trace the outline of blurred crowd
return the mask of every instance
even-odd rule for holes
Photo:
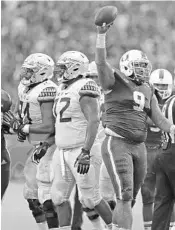
[[[119,13],[115,25],[111,30],[107,39],[108,60],[114,66],[118,68],[118,63],[120,58],[123,53],[130,49],[141,49],[146,52],[153,65],[153,70],[157,68],[166,68],[173,74],[175,66],[175,19],[174,15],[175,3],[170,1],[158,2],[146,1],[148,2],[139,1],[137,2],[127,1],[65,1],[1,1],[1,86],[11,94],[15,102],[17,95],[17,86],[19,78],[18,72],[21,65],[24,60],[29,54],[39,52],[46,53],[56,61],[61,54],[68,50],[77,50],[86,54],[90,61],[94,61],[94,50],[96,39],[96,29],[94,23],[94,17],[97,10],[101,7],[107,5],[113,5],[117,6]]]

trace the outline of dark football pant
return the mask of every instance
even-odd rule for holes
[[[6,148],[2,149],[1,150],[1,201],[3,197],[8,186],[10,178],[10,157],[8,152]]]
[[[140,188],[143,183],[146,173],[147,165],[146,152],[146,148],[144,143],[136,144],[138,143],[132,143],[123,138],[115,137],[107,135],[103,142],[102,147],[102,156],[113,185],[114,189],[117,199],[128,201],[132,200],[133,205]]]
[[[161,149],[159,148],[155,149],[147,148],[147,172],[143,185],[141,186],[141,190],[142,200],[144,205],[153,204],[154,202],[155,193],[156,183],[155,163],[156,156],[161,152]]]
[[[175,200],[175,144],[173,144],[169,149],[165,150],[162,151],[157,157],[155,162],[156,170],[156,192],[154,210],[152,225],[152,230],[169,230],[169,226],[172,213]]]
[[[79,200],[78,195],[78,190],[76,185],[76,188],[74,200],[74,207],[73,216],[72,225],[71,229],[74,230],[80,230],[83,222],[83,217],[82,219],[83,212],[82,205]]]

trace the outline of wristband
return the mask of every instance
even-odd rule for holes
[[[90,150],[89,150],[82,148],[82,152],[89,154],[90,154]]]
[[[105,48],[106,46],[106,33],[102,33],[104,34],[97,34],[96,44],[96,48]]]
[[[40,144],[43,145],[47,147],[48,149],[51,145],[47,142],[44,142]]]
[[[22,129],[23,132],[28,134],[29,133],[29,129],[30,125],[28,124],[26,124]]]

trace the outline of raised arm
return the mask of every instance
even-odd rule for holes
[[[165,132],[174,132],[175,130],[175,126],[167,119],[165,117],[162,113],[159,107],[157,99],[155,95],[153,95],[151,103],[151,118],[150,116],[151,120],[155,123],[154,124]]]
[[[97,67],[98,75],[101,86],[102,87],[104,91],[108,90],[114,85],[115,81],[113,70],[109,64],[107,63],[106,56],[106,33],[110,27],[109,25],[107,26],[101,26],[103,27],[97,26],[97,34],[96,47],[95,56],[95,60]]]

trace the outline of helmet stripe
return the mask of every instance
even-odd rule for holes
[[[160,69],[159,74],[159,79],[164,79],[164,70],[162,69]]]

